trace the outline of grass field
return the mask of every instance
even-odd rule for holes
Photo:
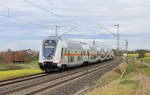
[[[4,71],[0,71],[0,80],[8,79],[22,76],[34,74],[40,73],[43,72],[39,69],[38,68],[34,69],[28,69],[14,70]]]
[[[10,64],[0,64],[0,71],[7,70],[8,70],[11,69],[9,70],[14,69],[18,69],[31,68],[38,68],[38,60],[33,60],[32,62],[26,63]]]
[[[22,69],[23,67],[19,65],[13,64],[0,64],[0,71],[12,69]]]
[[[150,53],[145,53],[145,57],[146,56],[150,57]]]
[[[150,65],[150,53],[145,53],[144,55],[147,57],[141,58],[138,60],[142,60],[146,63],[149,63]],[[139,54],[137,53],[131,53],[133,54],[128,54],[128,57],[138,57]]]
[[[109,72],[101,77],[100,79],[96,81],[97,84],[101,84],[104,85],[94,89],[93,90],[86,93],[83,95],[150,95],[150,67],[148,65],[141,63],[137,61],[128,61],[128,65],[127,63],[122,63],[127,65],[122,65],[115,69],[110,72]],[[126,70],[126,72],[122,78],[120,76],[122,75],[122,71],[123,71]],[[127,69],[124,68],[127,66]]]
[[[139,59],[142,60],[146,63],[150,64],[150,57],[146,57]]]
[[[128,57],[138,57],[139,54],[138,53],[134,53],[132,54],[128,54]]]
[[[129,52],[128,57],[138,57],[139,54],[137,53],[130,53]],[[146,53],[144,54],[146,57],[150,57],[150,53]]]
[[[6,79],[13,78],[21,76],[29,75],[33,74],[40,73],[42,72],[38,66],[38,60],[35,60],[29,63],[19,64],[0,64],[0,80],[2,80]]]
[[[150,65],[150,59],[145,59],[144,61],[145,63],[149,63]]]
[[[38,60],[34,60],[28,63],[20,64],[19,65],[25,66],[31,68],[29,67],[34,68],[38,68]]]

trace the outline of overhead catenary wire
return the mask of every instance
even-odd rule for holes
[[[2,17],[4,17],[14,20],[28,24],[36,25],[40,26],[44,28],[49,28],[49,26],[53,26],[53,27],[57,25],[52,24],[54,25],[45,26],[47,25],[38,24],[36,21],[36,23],[28,21],[15,17],[11,16],[10,11],[11,13],[12,8],[10,8],[5,6],[1,7],[3,6],[0,6],[1,8],[5,8],[7,10],[7,14],[5,15],[0,15]],[[35,16],[31,16],[35,18],[41,19],[43,19]],[[14,9],[13,8],[13,10],[14,10]],[[16,11],[16,10],[15,9],[15,11]],[[61,24],[61,26],[62,26],[62,25]]]
[[[105,30],[110,33],[114,36],[118,36],[117,35],[109,30],[103,26],[99,24],[97,24],[97,25]]]
[[[109,30],[103,26],[99,24],[97,25],[102,28],[113,35],[113,36],[117,36],[117,35]],[[51,5],[53,5],[57,7],[55,4],[48,0],[44,0],[47,2]],[[106,35],[104,33],[102,34],[98,34],[101,36],[102,35]],[[96,23],[92,23],[96,25],[98,24]],[[91,23],[93,22],[88,22]]]
[[[41,26],[45,28],[46,27],[47,29],[47,27],[40,24],[30,22],[20,19],[13,17],[11,17],[9,11],[8,12],[8,16],[3,15],[1,16],[8,17],[11,19],[19,21],[25,23],[30,24],[37,25]],[[63,34],[62,36],[66,35],[70,32],[75,28],[77,27],[74,27],[72,28]],[[76,35],[78,34],[74,35],[74,36],[90,36],[92,35]],[[94,35],[92,36],[97,36],[98,35]],[[101,34],[99,35],[103,35],[105,34]],[[73,34],[71,34],[72,35],[73,37]],[[8,7],[8,9],[9,9],[9,8]],[[105,27],[105,29],[106,29],[106,28]]]
[[[11,16],[10,12],[10,8],[6,7],[0,7],[2,8],[6,8],[7,10],[7,15],[0,15],[2,17],[4,17],[14,20],[28,24],[36,25],[40,26],[44,28],[50,28],[41,24],[31,22],[21,19]]]
[[[33,3],[27,0],[23,0],[30,4],[41,9],[51,13],[58,17],[63,18],[61,19],[67,20],[65,19],[61,16],[54,13],[55,12],[50,11],[47,9]],[[56,4],[55,4],[48,0],[44,0],[47,2],[51,5],[53,5],[57,7]],[[113,33],[104,27],[102,27],[104,26],[100,27],[106,30],[112,34],[114,35],[112,36],[116,35],[115,36],[117,35]],[[74,22],[70,20],[68,20],[74,23],[72,24],[78,25],[76,26],[82,27],[80,25]],[[98,34],[101,36],[102,35],[106,35],[104,34]],[[90,21],[90,23],[91,23],[91,22]],[[87,28],[86,27],[86,29],[87,29]],[[92,29],[92,31],[93,31],[93,30]],[[65,33],[64,32],[64,34],[65,34]]]
[[[48,0],[44,0],[51,5],[56,6],[56,5]],[[50,8],[53,10],[53,7]]]
[[[52,5],[58,8],[59,6],[49,0],[44,0],[51,5]],[[82,27],[84,26],[79,25]],[[95,29],[94,27],[92,30],[92,32],[94,28]],[[73,16],[76,17],[78,16]],[[95,30],[98,31],[100,30]],[[60,7],[59,9],[61,9]],[[89,23],[91,23],[90,21]],[[87,20],[86,21],[87,23]],[[87,28],[86,27],[86,29],[87,29]]]
[[[68,34],[70,32],[76,28],[76,26],[73,27],[66,32],[62,35],[59,36],[64,36]]]
[[[71,20],[64,18],[64,17],[57,14],[53,12],[46,8],[40,6],[36,4],[31,2],[28,0],[24,0],[25,2],[35,7],[40,9],[53,15],[60,18],[65,21],[69,22],[70,24],[75,25],[81,28],[83,28],[87,30],[88,29],[79,24]],[[93,29],[92,30],[93,32]]]
[[[0,15],[2,17],[8,18],[16,21],[22,22],[27,24],[38,25],[45,28],[49,28],[43,25],[31,22],[29,22],[25,20],[14,17],[13,18],[10,14],[10,8],[6,7],[1,7],[7,9],[8,11],[7,15]],[[76,27],[74,27],[70,29],[66,32],[64,34],[68,33],[74,29]],[[54,24],[53,26],[55,26]],[[61,25],[61,27],[62,27],[62,26]]]
[[[64,20],[76,25],[79,26],[78,24],[70,20],[66,19],[63,17],[59,15],[58,15],[51,11],[38,5],[31,2],[27,0],[24,0],[25,2],[29,4],[42,10],[54,15]]]
[[[48,0],[44,0],[47,2],[52,5],[56,6],[57,5],[53,3]]]
[[[4,15],[0,15],[2,17],[8,18],[16,21],[22,22],[26,24],[36,25],[40,26],[44,28],[49,28],[49,27],[39,24],[31,22],[26,21],[22,19],[16,18],[9,15],[9,16]]]
[[[56,14],[55,13],[50,11],[50,10],[47,9],[37,5],[27,0],[23,0],[31,4],[32,5],[37,7],[50,13],[58,17],[68,21],[76,25],[77,25],[81,26],[79,24],[74,22],[70,20],[68,20],[61,16]],[[23,23],[35,24],[35,23],[29,22],[28,22],[24,20],[12,17],[8,16],[10,18],[15,20],[25,22]],[[102,28],[108,31],[108,29],[107,29],[104,27]],[[42,25],[36,23],[36,26],[37,25],[41,25],[40,26]],[[64,34],[66,35],[66,31]],[[47,0],[46,0],[46,1],[50,2]],[[52,3],[51,3],[51,4],[55,5]],[[70,33],[72,30],[70,31],[69,29]],[[69,33],[68,30],[67,32]],[[101,33],[100,35],[102,35]],[[9,15],[9,12],[8,13]],[[110,31],[110,33],[111,33],[111,32]],[[115,34],[114,33],[114,35],[115,35]]]

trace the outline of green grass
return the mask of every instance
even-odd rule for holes
[[[31,66],[35,68],[38,68],[38,60],[34,60],[28,63],[25,63],[22,65]]]
[[[13,69],[20,69],[24,67],[14,64],[0,64],[0,70],[4,70]]]
[[[40,73],[42,72],[38,66],[38,60],[32,60],[34,61],[27,63],[22,64],[24,63],[22,63],[18,64],[20,63],[16,64],[0,64],[0,71],[1,69],[0,74],[0,80],[9,79],[9,78],[13,78],[21,76],[29,75],[33,74]],[[17,69],[15,70],[8,70],[10,69]]]
[[[143,61],[146,63],[149,63],[150,65],[150,59],[148,59]]]
[[[141,63],[141,64],[136,63],[138,64],[133,64],[131,61],[128,65],[128,66],[125,77],[131,74],[135,74],[135,70],[139,70],[138,71],[143,73],[144,75],[149,76],[150,76],[150,67]],[[149,63],[150,60],[146,59],[143,61],[148,60]],[[146,63],[146,62],[145,61],[145,63]]]
[[[143,60],[144,62],[150,64],[150,57],[143,57],[145,58],[141,58],[138,60]]]
[[[34,61],[28,63],[24,63],[10,64],[0,64],[0,70],[5,70],[14,69],[18,69],[31,68],[39,68],[38,64],[38,60],[32,60]]]
[[[128,64],[127,71],[126,69],[126,74],[128,74],[132,72],[133,72],[134,68],[134,64]]]
[[[37,69],[26,69],[16,70],[4,71],[0,71],[0,80],[8,79],[22,76],[34,74],[41,73],[42,71],[41,70],[36,68]]]

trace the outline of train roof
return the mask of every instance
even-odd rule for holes
[[[49,36],[49,37],[44,40],[44,41],[47,40],[53,40],[51,39],[59,41],[57,40],[59,40],[63,41],[67,44],[68,48],[75,49],[84,49],[93,50],[97,50],[97,47],[93,45],[90,45],[86,43],[78,41],[67,39],[59,37],[53,36]]]

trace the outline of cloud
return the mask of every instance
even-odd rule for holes
[[[46,0],[28,0],[44,8],[49,10],[51,12],[46,12],[27,3],[22,0],[4,0],[0,2],[1,7],[0,8],[0,15],[7,15],[8,11],[7,7],[10,8],[10,16],[19,19],[24,20],[22,21],[16,20],[5,17],[0,16],[0,42],[4,47],[0,49],[11,48],[15,49],[26,48],[34,48],[38,47],[36,40],[41,40],[45,38],[50,35],[55,35],[55,26],[57,25],[62,26],[57,30],[60,36],[73,27],[75,26],[77,27],[68,34],[85,35],[92,35],[87,37],[75,36],[65,36],[66,38],[83,39],[87,39],[91,40],[92,39],[109,40],[113,40],[112,44],[116,45],[116,38],[106,31],[100,27],[97,26],[97,24],[101,24],[103,26],[107,28],[114,33],[116,33],[116,27],[114,27],[114,24],[120,24],[120,33],[123,45],[126,38],[130,41],[130,49],[141,48],[150,48],[149,44],[145,43],[149,41],[149,34],[150,29],[149,25],[150,15],[150,1],[148,0],[110,0]],[[98,35],[103,33],[110,35],[108,36],[98,37]],[[26,46],[17,45],[24,41],[28,45]],[[54,12],[55,14],[50,13]],[[58,16],[54,15],[57,14]],[[10,41],[13,40],[13,42]]]
[[[9,49],[16,50],[29,49],[39,50],[41,45],[42,40],[16,40],[8,41],[10,40],[6,41],[6,40],[4,41],[8,43],[1,43],[0,51],[1,50],[5,50]]]

